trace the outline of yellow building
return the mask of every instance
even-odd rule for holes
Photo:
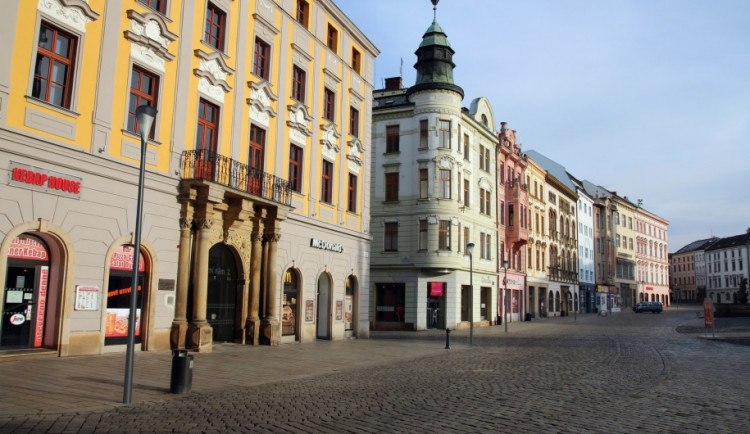
[[[0,279],[4,281],[3,307],[14,311],[16,324],[0,325],[0,351],[22,350],[69,355],[122,351],[131,281],[140,141],[134,108],[145,103],[158,109],[156,121],[148,135],[139,290],[137,340],[143,350],[178,348],[209,351],[214,342],[268,343],[367,336],[369,221],[369,140],[373,62],[378,50],[331,1],[212,0],[207,2],[160,0],[53,0],[42,2],[6,0],[0,30],[7,43],[0,46],[0,168],[4,182],[0,186]]]
[[[613,215],[613,220],[615,255],[614,293],[620,295],[620,306],[616,306],[612,309],[633,307],[637,287],[636,282],[636,248],[634,224],[636,208],[626,197],[621,197],[612,191],[612,198],[616,211]]]

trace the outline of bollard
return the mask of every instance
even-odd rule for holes
[[[446,328],[446,344],[445,349],[451,349],[450,340],[450,331],[452,331],[448,328]]]

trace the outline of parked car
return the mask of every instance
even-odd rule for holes
[[[663,311],[663,306],[661,302],[640,302],[633,307],[633,311],[637,313],[645,312],[660,313]]]

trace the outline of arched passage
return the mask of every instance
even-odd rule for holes
[[[317,322],[316,329],[316,337],[319,339],[331,339],[331,295],[332,291],[330,278],[326,273],[322,273],[318,278],[317,287],[317,314],[316,318]]]
[[[213,246],[209,251],[209,260],[207,294],[206,319],[213,329],[213,342],[233,342],[235,337],[235,330],[240,329],[237,325],[237,278],[238,274],[236,262],[232,251],[223,242]]]

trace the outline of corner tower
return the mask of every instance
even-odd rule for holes
[[[454,84],[453,77],[453,70],[456,66],[452,59],[455,52],[451,47],[446,34],[436,20],[436,8],[439,0],[431,0],[433,4],[434,14],[433,22],[426,31],[418,48],[415,52],[417,56],[417,61],[413,67],[417,70],[416,83],[409,89],[408,94],[426,90],[448,90],[457,92],[463,100],[464,93],[462,88]]]

